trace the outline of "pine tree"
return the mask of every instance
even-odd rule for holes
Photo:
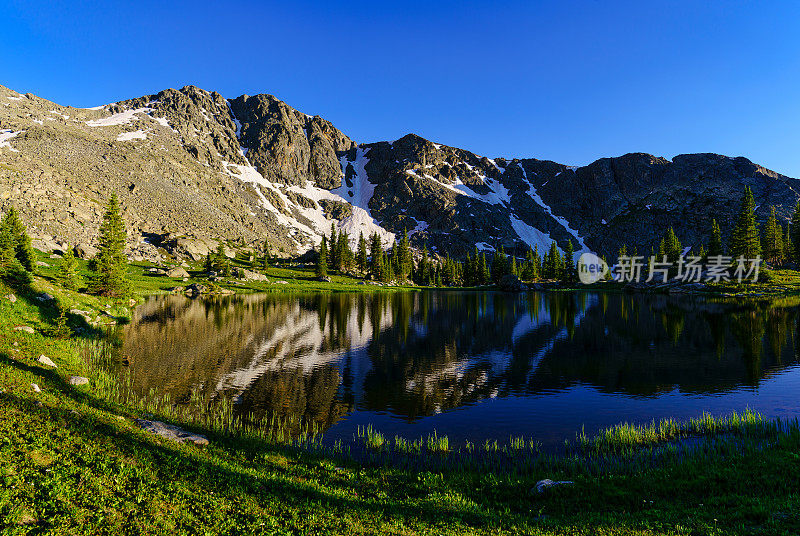
[[[62,287],[71,290],[78,290],[81,284],[81,279],[77,271],[77,263],[72,248],[68,246],[65,251],[60,262],[59,271],[56,276],[56,279]]]
[[[746,187],[741,203],[740,210],[736,223],[731,236],[730,249],[731,254],[734,258],[743,257],[746,259],[753,259],[761,253],[761,247],[758,229],[755,218],[755,201],[751,189]]]
[[[776,215],[775,207],[772,205],[770,215],[764,227],[763,234],[763,254],[766,261],[772,264],[777,264],[782,254],[782,230],[779,226]]]
[[[428,276],[427,274],[428,266],[428,261],[427,257],[428,253],[426,247],[424,247],[420,253],[420,258],[415,269],[413,272],[413,281],[419,285],[426,285]]]
[[[791,230],[792,225],[791,222],[787,222],[786,233],[784,237],[783,243],[784,247],[784,262],[793,262],[795,258],[795,249],[792,241]]]
[[[492,280],[492,276],[490,266],[486,259],[485,250],[481,254],[481,273],[482,271],[481,279],[481,283],[484,285],[488,284]]]
[[[94,272],[90,286],[92,291],[101,295],[121,298],[127,296],[130,292],[130,283],[127,278],[127,259],[124,252],[126,240],[126,230],[122,218],[118,199],[116,194],[112,194],[109,201],[100,229],[98,252],[93,263]]]
[[[328,255],[327,238],[323,235],[319,253],[319,257],[316,266],[315,272],[317,277],[320,278],[327,276],[328,270]]]
[[[681,255],[682,251],[682,246],[674,231],[673,227],[670,227],[662,239],[659,248],[659,262],[665,254],[668,262],[676,263]]]
[[[17,250],[17,241],[12,228],[5,219],[0,224],[0,279],[11,285],[28,285],[31,281],[31,277],[30,272],[25,269],[16,254]]]
[[[495,283],[498,283],[502,277],[510,272],[511,265],[507,255],[506,255],[503,247],[501,246],[494,256],[491,268],[492,278]]]
[[[263,247],[262,269],[265,270],[269,268],[271,260],[271,251],[270,246],[268,240],[265,240]]]
[[[562,264],[561,255],[559,250],[555,241],[552,241],[548,252],[546,256],[544,271],[544,277],[548,279],[560,279],[561,275],[560,273]]]
[[[370,269],[372,277],[377,280],[383,280],[384,265],[383,267],[384,258],[383,260],[384,254],[380,237],[377,233],[373,233],[370,240],[370,246],[371,264]]]
[[[413,267],[413,263],[409,240],[406,230],[404,229],[401,239],[397,245],[396,251],[397,261],[397,276],[401,281],[405,281],[409,276]]]
[[[800,201],[798,201],[789,226],[789,242],[793,255],[793,259],[796,263],[800,263]]]
[[[712,227],[707,254],[707,258],[719,256],[724,254],[724,250],[722,240],[721,231],[719,226],[715,219],[712,219]]]
[[[565,251],[563,259],[563,266],[562,281],[566,283],[574,283],[577,279],[577,273],[574,261],[574,247],[571,240],[569,238]]]
[[[368,266],[368,260],[367,245],[362,232],[360,232],[357,250],[357,266],[359,271],[362,275],[366,273]]]
[[[231,274],[231,265],[230,260],[226,254],[225,245],[220,241],[218,244],[212,263],[213,269],[218,275],[222,275],[228,278]]]
[[[353,259],[353,253],[350,247],[349,237],[347,232],[343,230],[339,234],[337,247],[339,266],[339,270],[346,271],[352,267]]]
[[[329,241],[329,258],[328,260],[330,269],[334,271],[341,271],[341,262],[338,237],[336,230],[335,223],[331,223],[331,233]]]
[[[14,254],[27,272],[33,272],[35,268],[35,254],[31,244],[31,240],[29,235],[15,208],[11,207],[0,224],[3,228],[7,227],[13,242]]]

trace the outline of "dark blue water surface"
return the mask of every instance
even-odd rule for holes
[[[386,434],[415,438],[436,431],[456,442],[525,436],[549,445],[558,445],[585,427],[587,433],[624,421],[641,423],[668,417],[691,418],[706,412],[721,415],[750,408],[769,416],[800,417],[799,299],[751,302],[670,295],[639,295],[574,292],[513,294],[486,292],[425,291],[375,294],[248,295],[191,299],[180,296],[153,297],[137,310],[132,323],[121,329],[122,344],[116,357],[116,369],[129,376],[132,388],[141,393],[168,392],[174,401],[236,399],[236,411],[252,415],[295,416],[326,430],[325,439],[352,438],[358,426],[370,424]]]

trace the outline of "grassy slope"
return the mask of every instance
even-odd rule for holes
[[[800,450],[796,439],[763,450],[709,457],[699,456],[630,475],[615,472],[599,477],[536,471],[511,476],[482,473],[420,473],[381,467],[365,467],[307,454],[300,455],[278,446],[210,435],[211,447],[168,444],[137,429],[132,420],[138,414],[100,399],[102,378],[93,378],[89,387],[72,387],[65,381],[70,374],[86,374],[86,365],[80,353],[81,340],[63,341],[46,336],[54,314],[52,306],[19,292],[16,304],[0,297],[0,503],[0,531],[4,534],[144,534],[355,533],[438,534],[503,533],[558,534],[800,534]],[[105,300],[56,289],[47,280],[39,279],[35,286],[79,307],[105,310]],[[577,484],[534,497],[527,491],[541,478],[571,478]],[[59,365],[52,371],[34,361],[42,353]],[[12,329],[22,323],[38,330],[33,336]],[[125,315],[125,305],[111,304],[112,314]],[[38,383],[43,392],[33,393],[30,383]],[[138,284],[142,292],[156,289]]]

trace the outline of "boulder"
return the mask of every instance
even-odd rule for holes
[[[33,334],[36,332],[35,331],[32,327],[28,326],[17,326],[13,329],[16,331],[21,331],[29,334]]]
[[[89,379],[84,377],[76,376],[75,377],[74,375],[69,377],[69,384],[75,386],[84,385],[88,385],[89,383]]]
[[[572,485],[575,483],[571,481],[554,481],[550,479],[545,479],[537,482],[531,490],[531,494],[541,494],[552,488],[561,486]]]
[[[325,282],[329,283],[332,282],[331,278],[328,276],[321,276],[316,278],[316,280],[320,282]]]
[[[40,355],[37,359],[37,363],[38,362],[43,365],[54,368],[57,368],[57,366],[51,359],[44,355]]]
[[[55,300],[53,296],[47,293],[42,293],[37,296],[38,300],[42,302]]]
[[[185,292],[190,295],[196,295],[203,294],[208,292],[208,288],[205,286],[197,283],[193,283],[187,287]]]
[[[82,259],[86,260],[91,259],[98,253],[98,249],[90,245],[84,243],[80,243],[75,245],[73,249],[76,256]]]
[[[175,255],[187,256],[196,261],[201,260],[211,253],[216,250],[218,243],[214,240],[198,238],[184,237],[166,239],[162,244],[169,252]]]
[[[178,278],[182,279],[184,278],[188,278],[189,276],[188,272],[181,266],[176,267],[171,269],[166,272],[166,275],[171,278]]]
[[[12,304],[16,302],[17,300],[16,296],[13,294],[8,294],[4,297],[8,300],[9,300]]]
[[[168,440],[178,442],[190,442],[196,445],[209,445],[208,439],[204,436],[184,430],[174,425],[167,424],[160,421],[153,421],[142,419],[136,419],[135,422],[140,428]]]
[[[39,393],[41,392],[41,388],[36,384],[35,383],[31,383],[31,387],[34,393]]]
[[[515,274],[507,274],[502,277],[498,283],[498,288],[503,291],[512,292],[517,292],[521,291],[526,290],[526,287]]]
[[[267,277],[263,274],[257,272],[244,269],[240,269],[239,274],[240,278],[243,279],[253,281],[261,281],[263,282],[268,281]]]

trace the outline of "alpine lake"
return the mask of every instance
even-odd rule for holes
[[[324,442],[352,440],[358,429],[369,425],[386,435],[413,439],[435,433],[454,442],[508,441],[510,437],[530,438],[550,450],[583,431],[587,434],[623,422],[645,424],[665,418],[688,419],[707,413],[720,416],[749,409],[768,417],[794,418],[800,411],[800,298],[752,301],[711,297],[578,291],[514,293],[430,290],[387,293],[256,294],[194,298],[175,295],[153,296],[137,308],[130,323],[115,329],[112,350],[103,365],[132,396],[165,396],[178,406],[225,404],[242,419],[257,422],[287,420],[322,432]]]

